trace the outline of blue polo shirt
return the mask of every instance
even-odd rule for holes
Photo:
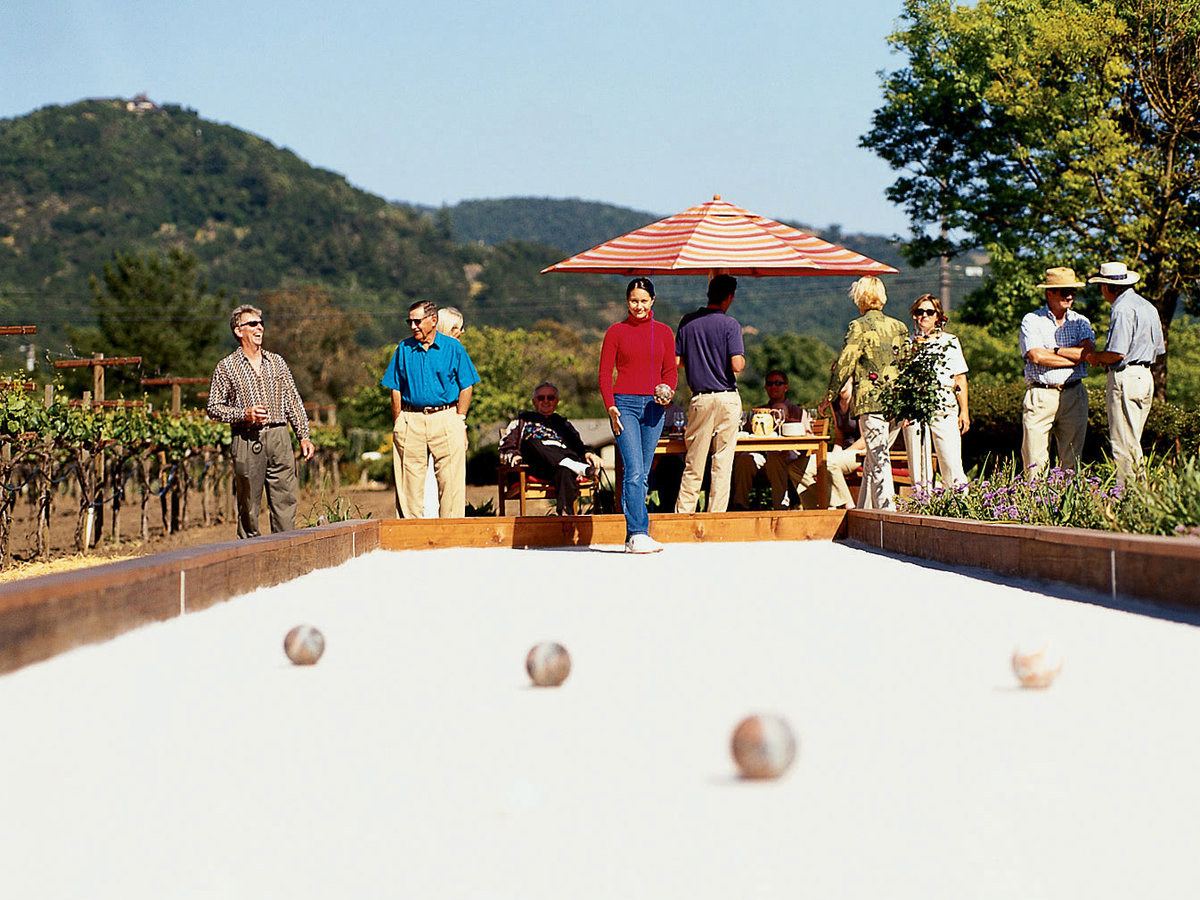
[[[683,316],[676,334],[676,353],[683,362],[688,383],[692,393],[736,390],[735,374],[732,369],[731,358],[736,355],[745,355],[741,330],[736,320],[718,308],[704,307]]]
[[[456,339],[438,333],[430,347],[426,350],[413,336],[401,341],[381,380],[382,386],[400,392],[402,402],[416,406],[438,406],[457,402],[460,391],[479,382],[480,378],[466,351]]]

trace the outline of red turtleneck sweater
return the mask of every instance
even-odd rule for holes
[[[670,328],[652,318],[641,322],[628,318],[613,325],[607,330],[602,347],[599,370],[599,387],[606,409],[613,407],[615,394],[652,395],[657,384],[665,383],[675,390],[677,383],[674,336]]]

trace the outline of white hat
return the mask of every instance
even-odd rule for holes
[[[1108,262],[1101,265],[1099,275],[1088,278],[1088,283],[1103,283],[1120,286],[1130,286],[1138,282],[1140,276],[1136,273],[1129,271],[1124,263],[1116,262]]]

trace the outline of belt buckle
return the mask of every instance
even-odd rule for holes
[[[438,411],[437,407],[429,406],[425,406],[422,410],[423,414],[428,415]]]

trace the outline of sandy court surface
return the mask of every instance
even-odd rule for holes
[[[1036,586],[1002,585],[841,545],[780,543],[673,546],[645,558],[600,550],[450,550],[376,554],[0,677],[0,862],[5,896],[16,898],[725,898],[1105,898],[1191,896],[1200,830],[1200,629],[1139,615],[1041,593]],[[800,746],[795,766],[775,783],[740,780],[729,757],[729,735],[743,715],[776,712],[791,722]],[[1048,691],[1019,690],[1008,661],[1016,643],[1049,636],[1066,656],[1064,672]],[[572,653],[573,672],[561,688],[532,688],[523,667],[527,649],[540,640],[558,640]],[[282,652],[283,635],[301,621],[322,629],[328,649],[316,667],[292,667]]]

